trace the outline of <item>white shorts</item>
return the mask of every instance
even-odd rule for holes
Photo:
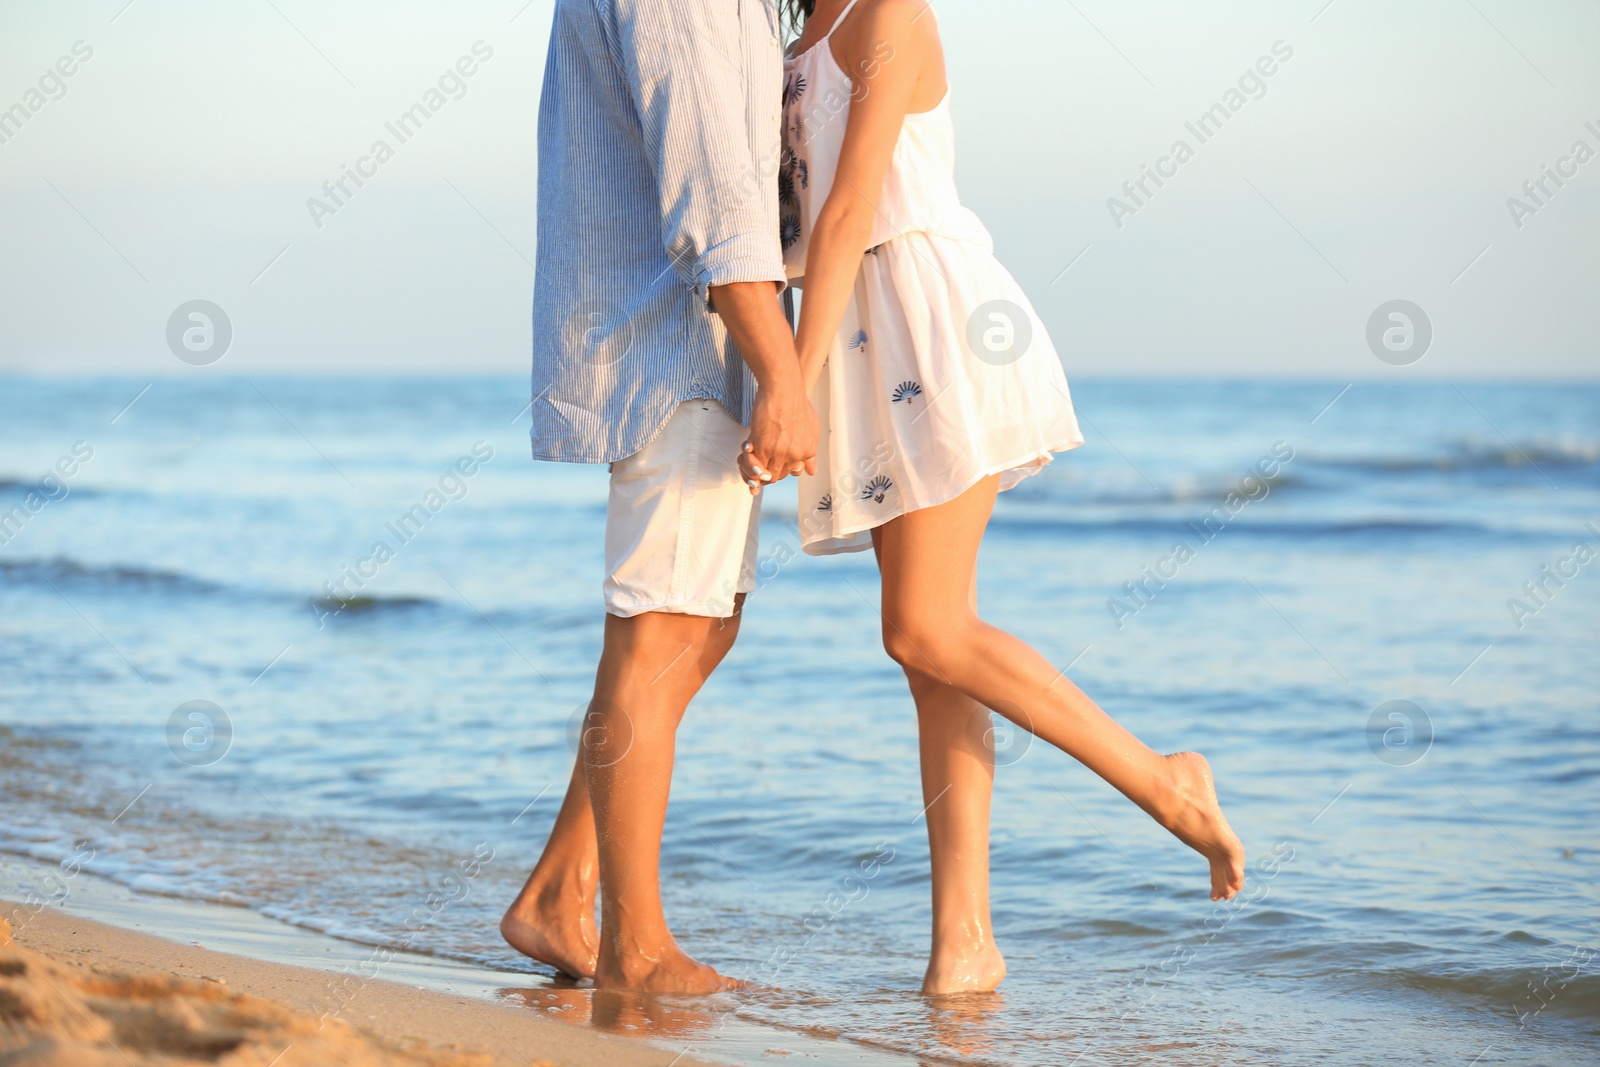
[[[742,480],[736,461],[749,432],[715,400],[695,399],[679,404],[655,439],[639,452],[612,463],[605,536],[606,570],[604,597],[608,614],[624,617],[655,611],[724,618],[734,615],[734,595],[755,589],[760,500]]]

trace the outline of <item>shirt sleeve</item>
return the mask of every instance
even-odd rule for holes
[[[618,56],[633,95],[647,155],[658,180],[662,240],[666,254],[685,284],[706,300],[710,287],[735,282],[772,281],[782,285],[786,278],[776,226],[776,117],[771,153],[759,152],[752,143],[745,34],[771,34],[770,24],[750,0],[613,0]],[[761,26],[743,26],[741,20],[762,16]]]

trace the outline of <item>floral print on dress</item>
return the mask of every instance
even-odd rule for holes
[[[799,242],[802,231],[802,206],[799,200],[796,185],[798,177],[804,173],[804,161],[800,159],[786,139],[781,150],[778,178],[778,187],[780,210],[780,237],[782,249],[787,250]]]
[[[805,159],[796,157],[796,174],[801,189],[807,189],[809,184],[809,170],[808,165]]]
[[[865,350],[869,342],[868,333],[864,330],[858,329],[850,338],[846,346],[851,350],[861,349]]]
[[[892,487],[893,483],[887,476],[879,475],[868,482],[863,487],[861,493],[862,500],[871,500],[877,503],[882,503],[888,490]]]
[[[786,80],[783,92],[783,105],[787,107],[799,100],[806,90],[807,82],[803,75],[791,74]]]
[[[832,494],[828,493],[823,496],[817,505],[815,510],[823,512],[831,512],[833,508]]]
[[[907,380],[900,383],[893,391],[891,395],[891,403],[897,403],[904,402],[909,406],[916,397],[922,394],[922,389],[919,383]]]

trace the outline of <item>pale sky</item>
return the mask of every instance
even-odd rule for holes
[[[998,254],[1033,299],[1072,375],[1594,378],[1600,370],[1600,166],[1600,122],[1600,6],[1589,0],[1347,0],[1176,2],[1165,0],[941,0],[964,197],[994,232]],[[553,1],[281,0],[8,0],[0,15],[0,157],[0,373],[525,372],[528,362],[535,226],[536,114]],[[167,346],[167,322],[178,305],[201,298],[222,307],[234,330],[228,354],[206,368],[181,363]],[[1391,367],[1368,349],[1367,322],[1379,305],[1401,298],[1420,306],[1432,324],[1432,345],[1420,361]],[[333,214],[314,220],[306,202],[382,138],[395,150]],[[403,145],[384,128],[468,57],[427,126]],[[1185,124],[1230,101],[1237,107],[1203,144]],[[1171,175],[1130,199],[1121,187],[1158,163]],[[1182,139],[1193,157],[1160,163]],[[1110,197],[1137,210],[1114,220]],[[1265,56],[1271,77],[1247,76]]]

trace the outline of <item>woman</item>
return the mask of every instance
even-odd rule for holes
[[[992,241],[975,215],[960,205],[953,181],[953,133],[938,26],[925,0],[787,0],[802,31],[786,60],[785,146],[780,179],[786,264],[804,296],[795,345],[823,430],[816,475],[800,477],[801,543],[812,555],[874,548],[881,569],[884,648],[904,668],[917,709],[932,869],[933,941],[922,991],[932,994],[995,989],[1005,974],[1005,963],[993,942],[988,893],[988,835],[994,759],[984,728],[991,708],[1083,762],[1211,863],[1211,899],[1230,898],[1242,888],[1244,852],[1219,808],[1206,759],[1194,752],[1160,756],[1119,725],[1036,651],[976,615],[975,558],[997,494],[1082,442],[1059,359],[1024,294],[992,255]],[[749,470],[754,492],[766,472]]]

